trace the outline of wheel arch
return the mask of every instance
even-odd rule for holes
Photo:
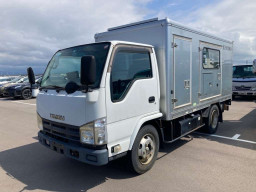
[[[223,111],[221,105],[223,103],[216,103],[216,104],[219,109],[219,122],[223,122]]]
[[[22,87],[21,91],[26,90],[24,89],[29,89],[31,88],[27,86],[23,86],[25,87]]]
[[[153,125],[156,129],[159,135],[159,139],[161,137],[160,128],[160,124],[158,123],[159,119],[160,118],[164,115],[161,113],[157,113],[155,114],[154,114],[141,118],[138,122],[132,134],[130,139],[129,150],[131,150],[133,146],[135,139],[139,131],[143,126],[148,125]]]
[[[207,108],[202,111],[202,117],[207,118],[209,115],[210,110],[212,107],[212,106],[216,105],[218,107],[219,111],[219,121],[222,122],[223,122],[223,117],[222,113],[223,113],[221,106],[221,103],[215,103],[211,105]]]

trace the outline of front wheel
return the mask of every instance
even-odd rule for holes
[[[153,165],[156,160],[159,148],[159,138],[158,133],[155,127],[151,125],[146,125],[141,128],[134,142],[129,158],[129,168],[134,172],[139,173],[137,174],[142,174],[151,169]]]
[[[24,89],[22,92],[21,97],[22,95],[22,99],[27,100],[32,98],[32,91],[29,89]]]

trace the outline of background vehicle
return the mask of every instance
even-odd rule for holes
[[[23,83],[18,83],[20,82],[7,86],[4,90],[5,94],[3,95],[9,95],[7,96],[12,97],[16,98],[20,97],[25,100],[30,99],[33,97],[30,83],[29,82],[27,76],[25,79],[24,77]],[[38,89],[40,81],[41,81],[41,76],[37,76],[39,77],[36,77],[36,83],[33,87]],[[36,97],[37,95],[33,96]]]
[[[0,87],[0,97],[3,97],[4,95],[4,91],[5,87],[7,87],[15,83],[17,83],[21,81],[23,81],[21,80],[25,78],[21,76],[19,76],[10,81],[6,83],[1,84]]]
[[[0,77],[0,85],[3,84],[7,83],[14,79],[16,77]]]
[[[233,88],[232,94],[233,98],[236,96],[256,96],[256,73],[253,73],[253,66],[251,65],[235,65],[237,66],[233,66]]]
[[[213,35],[192,29],[167,19],[160,20],[153,19],[108,29],[109,31],[95,35],[96,43],[72,47],[58,51],[51,60],[43,76],[37,100],[38,126],[40,130],[38,136],[40,143],[53,150],[76,160],[95,165],[103,165],[114,159],[127,155],[129,160],[128,165],[134,171],[140,174],[144,173],[152,167],[156,159],[160,143],[171,143],[195,130],[204,127],[205,132],[212,133],[216,132],[219,124],[222,120],[222,114],[231,103],[232,91],[232,42]],[[28,79],[33,79],[31,73]]]

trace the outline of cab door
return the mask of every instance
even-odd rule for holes
[[[106,98],[107,120],[108,142],[108,147],[118,144],[121,145],[122,151],[128,150],[130,139],[135,127],[140,119],[150,114],[159,112],[158,77],[156,73],[156,66],[153,55],[152,48],[133,46],[117,45],[114,49],[108,70],[106,81]],[[110,156],[112,156],[111,150],[109,150]]]

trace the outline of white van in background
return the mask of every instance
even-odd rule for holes
[[[236,65],[234,66],[233,67],[233,76],[232,93],[233,99],[237,96],[256,96],[256,72],[255,74],[253,65]],[[254,65],[255,67],[255,63],[254,61]]]

